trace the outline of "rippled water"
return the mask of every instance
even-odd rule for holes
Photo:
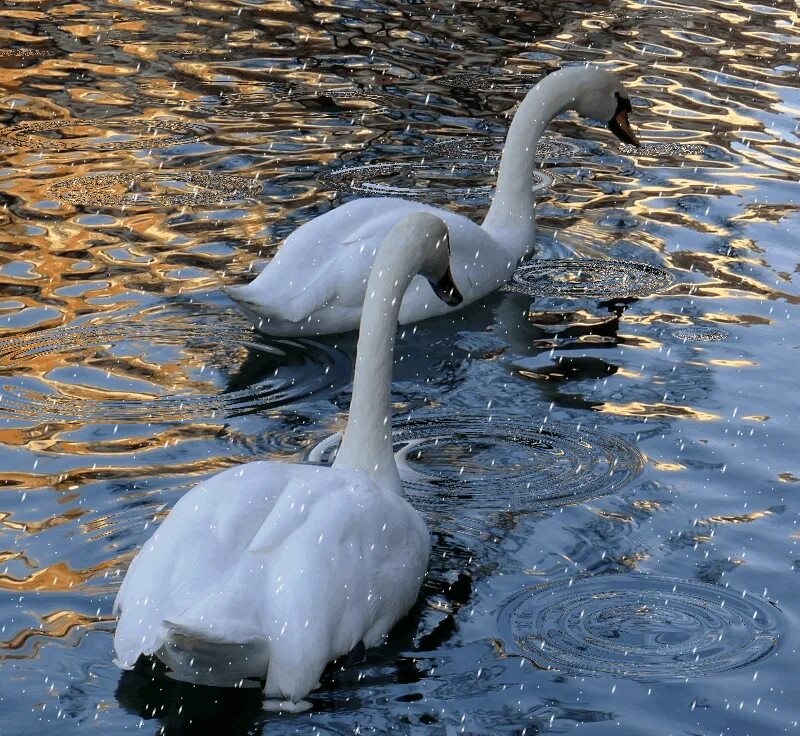
[[[0,733],[354,733],[507,734],[780,734],[797,730],[800,478],[798,284],[800,60],[797,7],[787,0],[761,4],[731,0],[379,2],[364,1],[58,4],[37,0],[0,5]],[[553,123],[540,152],[538,256],[553,261],[523,266],[510,288],[454,315],[407,328],[399,341],[394,385],[395,426],[410,498],[423,510],[434,537],[429,576],[415,610],[366,661],[328,671],[308,713],[284,717],[262,712],[258,692],[201,689],[142,672],[121,674],[112,663],[113,597],[129,560],[176,500],[193,484],[226,467],[257,458],[328,460],[346,417],[355,336],[295,341],[257,337],[217,286],[249,280],[293,228],[353,196],[389,192],[446,206],[479,220],[485,210],[509,117],[528,86],[557,66],[587,61],[618,72],[631,92],[642,151],[620,146],[603,126],[566,114]]]

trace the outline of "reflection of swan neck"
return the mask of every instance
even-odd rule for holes
[[[360,326],[354,379],[348,424],[333,466],[361,470],[401,493],[401,484],[392,451],[391,409],[390,402],[395,337],[402,298],[413,278],[418,273],[430,246],[430,217],[407,218],[392,230],[380,246],[368,281]]]
[[[563,70],[548,75],[529,91],[519,106],[510,124],[499,167],[496,188],[492,203],[482,226],[500,241],[512,240],[516,246],[514,256],[521,259],[532,249],[534,233],[534,199],[532,182],[535,165],[536,147],[543,132],[553,118],[575,103],[575,70]]]

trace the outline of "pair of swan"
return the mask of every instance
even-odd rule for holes
[[[612,132],[625,143],[639,145],[627,119],[631,106],[628,95],[615,76],[597,67],[571,67],[554,72],[538,83],[524,98],[510,125],[499,167],[495,196],[481,226],[463,216],[427,205],[398,198],[357,198],[302,225],[287,237],[276,255],[256,279],[247,285],[223,289],[262,333],[279,336],[309,336],[344,332],[358,328],[367,281],[379,246],[388,232],[409,213],[423,211],[440,217],[448,226],[455,282],[464,298],[460,306],[466,306],[507,283],[520,261],[533,252],[535,243],[534,196],[531,186],[538,140],[552,119],[565,110],[574,110],[586,117],[607,122]],[[422,279],[414,278],[403,298],[399,321],[406,324],[446,313],[456,308],[436,299]]]
[[[426,572],[430,548],[429,533],[420,515],[404,500],[399,471],[392,452],[390,396],[395,335],[398,323],[438,314],[478,298],[504,281],[519,258],[534,244],[530,176],[536,140],[552,114],[569,107],[594,117],[606,115],[627,136],[629,103],[616,79],[603,71],[570,69],[551,75],[529,93],[511,127],[499,175],[497,196],[482,227],[449,213],[401,200],[357,200],[299,228],[287,241],[273,265],[249,289],[270,304],[268,330],[287,334],[307,323],[316,332],[350,328],[361,319],[349,421],[333,467],[261,461],[229,469],[194,487],[178,503],[132,562],[114,604],[120,616],[114,641],[118,665],[130,670],[143,654],[161,660],[177,679],[228,687],[263,682],[267,708],[301,710],[328,663],[356,648],[376,646],[414,604]]]

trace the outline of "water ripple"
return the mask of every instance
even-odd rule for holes
[[[607,259],[542,259],[522,264],[513,275],[511,283],[506,286],[506,290],[522,293],[535,297],[586,298],[597,298],[604,299],[645,297],[663,290],[673,283],[674,277],[667,270],[644,262]]]
[[[415,163],[384,163],[340,168],[321,174],[318,178],[321,184],[338,191],[353,192],[373,196],[392,196],[410,198],[420,198],[487,197],[493,190],[493,185],[476,182],[476,186],[466,187],[447,186],[444,182],[456,179],[460,181],[469,176],[485,175],[480,178],[485,182],[486,174],[495,175],[497,163],[465,161],[449,165],[443,165]],[[542,195],[553,184],[553,178],[545,172],[535,170],[533,178],[533,192]],[[412,186],[404,186],[394,183],[400,176],[421,182]],[[375,181],[378,177],[391,177],[387,182]]]
[[[199,140],[212,132],[209,127],[195,123],[159,119],[153,120],[86,120],[72,119],[30,122],[0,129],[0,144],[43,151],[104,150],[136,150],[165,147],[190,143]],[[136,131],[140,136],[130,140],[104,140],[95,136],[71,138],[52,138],[38,134],[46,132],[76,128],[103,128],[106,132],[115,127],[123,127],[125,135]],[[171,135],[157,136],[159,130],[167,131]]]
[[[440,158],[478,160],[499,159],[502,152],[503,138],[465,136],[424,143],[422,147],[426,153]],[[543,137],[538,142],[536,152],[536,160],[549,161],[575,157],[583,154],[583,149],[576,144],[561,138]]]
[[[554,669],[573,675],[602,675],[652,681],[715,675],[752,665],[775,651],[779,640],[778,609],[762,599],[718,585],[640,574],[590,576],[538,586],[518,593],[505,603],[499,617],[499,626],[508,652],[528,658],[541,668]]]
[[[150,207],[155,205],[184,206],[188,207],[215,204],[227,201],[253,198],[260,194],[263,187],[262,183],[255,179],[222,172],[202,171],[163,171],[130,173],[120,172],[87,175],[56,182],[48,191],[58,199],[72,203],[100,207]],[[161,187],[169,183],[183,185],[184,191],[131,192],[131,190],[147,185]]]
[[[0,340],[0,377],[6,376],[0,397],[0,412],[19,418],[38,419],[73,417],[89,420],[166,421],[239,415],[294,401],[344,382],[350,365],[342,352],[309,340],[265,340],[250,330],[160,321],[156,322],[100,324],[52,329]]]
[[[719,328],[708,326],[696,325],[675,329],[672,333],[673,337],[685,341],[696,341],[700,342],[721,341],[728,339],[731,334],[727,331]]]
[[[636,447],[623,438],[586,427],[511,416],[480,414],[460,414],[451,416],[418,417],[396,424],[393,434],[394,449],[406,491],[415,507],[432,511],[441,509],[443,502],[483,509],[541,510],[575,503],[617,492],[634,480],[644,468],[644,458]],[[329,439],[312,452],[312,459],[330,462],[337,441]]]

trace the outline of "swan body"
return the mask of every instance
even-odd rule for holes
[[[361,645],[375,646],[413,605],[426,571],[430,548],[429,533],[420,515],[406,502],[392,452],[390,398],[394,340],[401,298],[414,276],[421,271],[452,303],[459,298],[450,274],[445,223],[425,213],[414,213],[391,230],[379,252],[369,280],[359,339],[350,415],[339,452],[332,467],[259,461],[228,469],[197,485],[181,499],[132,562],[114,603],[120,616],[114,642],[118,665],[129,670],[143,654],[159,658],[179,680],[225,686],[241,686],[248,680],[264,681],[269,707],[293,710],[307,706],[303,699],[317,683],[326,664]]]
[[[452,212],[400,198],[364,198],[353,200],[302,225],[288,236],[275,256],[250,285],[223,288],[262,333],[283,336],[320,335],[352,330],[358,326],[367,280],[378,249],[386,234],[407,214],[421,212],[436,215],[448,225],[454,280],[463,298],[460,307],[475,302],[508,281],[520,261],[535,251],[534,196],[532,182],[537,141],[553,117],[570,108],[585,116],[607,121],[612,131],[626,142],[637,143],[626,119],[631,106],[626,92],[613,74],[594,67],[570,67],[550,74],[529,91],[512,120],[500,162],[494,199],[482,225]],[[420,277],[410,282],[398,317],[402,325],[446,313],[456,308],[438,301]]]
[[[449,231],[453,274],[464,299],[472,301],[504,285],[519,260],[512,250],[505,248],[480,226],[464,216],[417,202],[395,198],[358,198],[298,227],[284,242],[275,258],[254,281],[244,287],[226,287],[226,291],[260,331],[274,335],[315,335],[336,333],[353,329],[358,325],[367,282],[378,247],[385,236],[400,220],[417,211],[437,215],[446,223]],[[454,309],[436,297],[422,276],[417,276],[411,283],[402,301],[399,322],[405,324],[443,314]]]

